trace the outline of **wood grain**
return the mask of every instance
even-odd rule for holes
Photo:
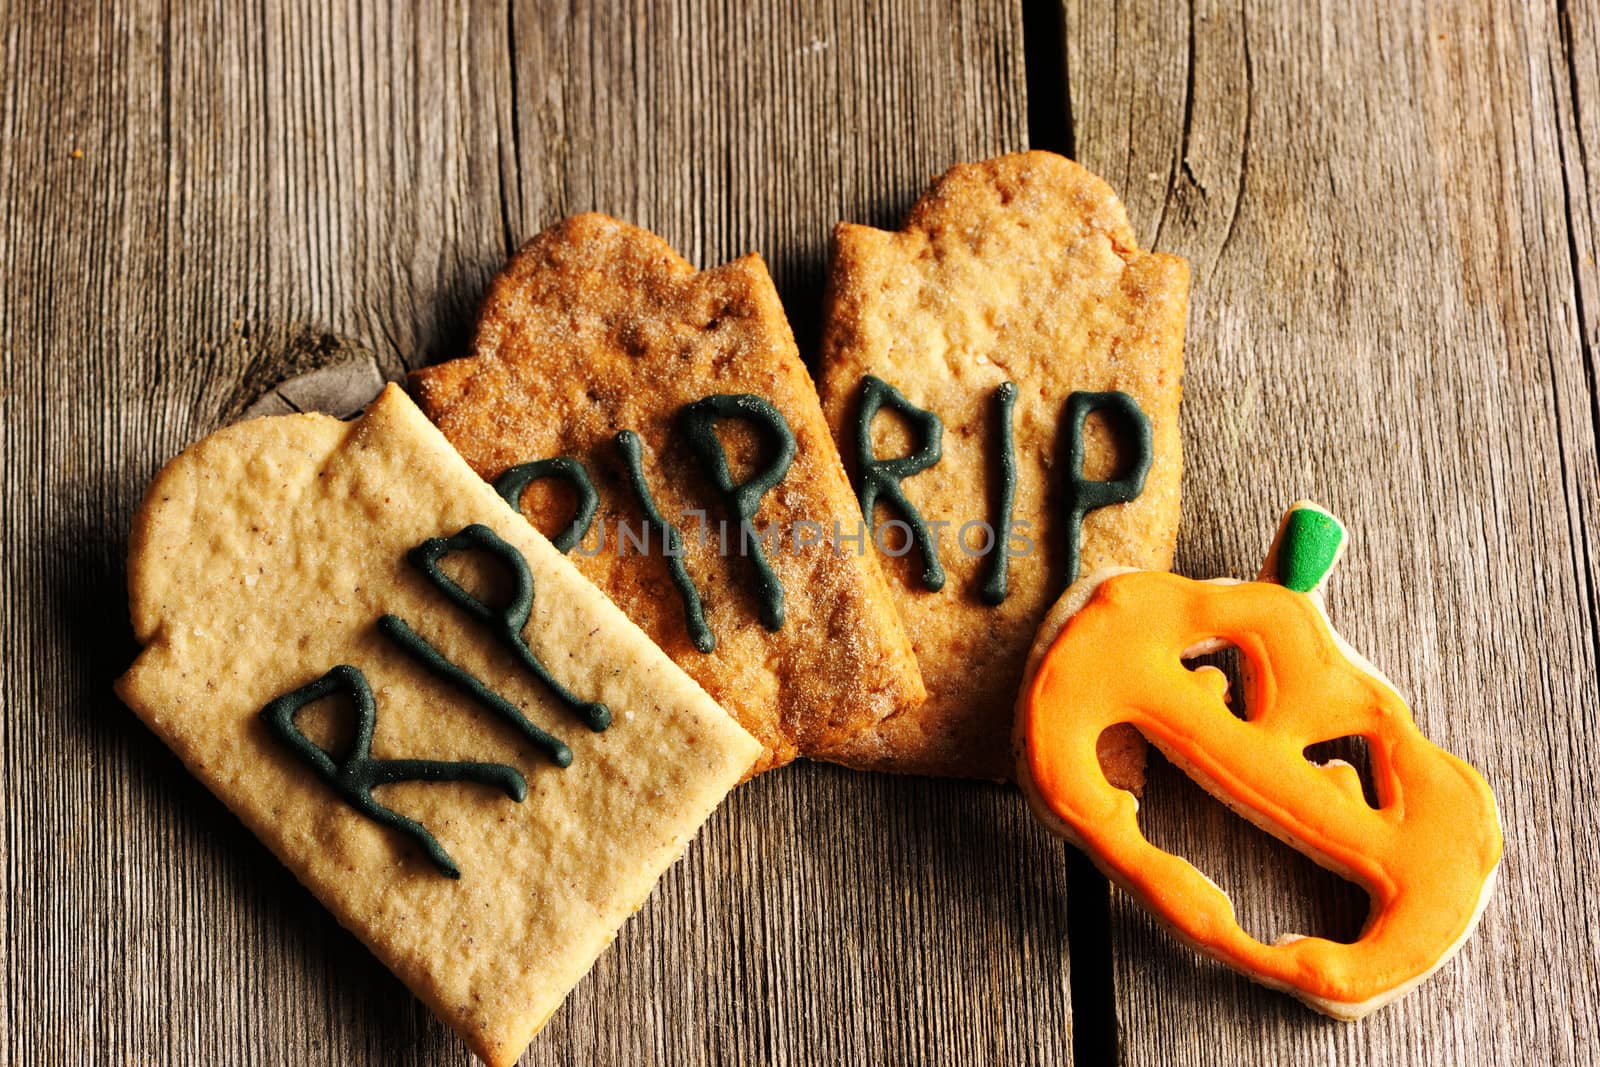
[[[1195,269],[1185,402],[1187,469],[1178,569],[1197,576],[1253,574],[1278,509],[1301,494],[1321,498],[1351,523],[1355,543],[1330,588],[1334,623],[1399,684],[1425,733],[1478,765],[1498,792],[1508,845],[1499,890],[1474,941],[1420,991],[1359,1025],[1332,1024],[1183,951],[1122,896],[1114,898],[1113,949],[1121,1056],[1127,1064],[1582,1062],[1600,1043],[1600,910],[1591,891],[1600,870],[1600,825],[1593,803],[1600,717],[1595,677],[1596,574],[1595,243],[1595,11],[1589,6],[1394,3],[1344,6],[1118,2],[1113,13],[1071,2],[1063,7],[1073,131],[1080,160],[1121,188],[1143,238],[1192,259]],[[1169,771],[1153,787],[1168,842],[1236,892],[1248,928],[1281,933],[1315,917],[1337,928],[1349,915],[1327,914],[1328,882],[1212,804]]]
[[[1597,720],[1597,407],[1600,16],[1592,3],[1398,0],[1380,5],[1089,3],[817,5],[779,12],[736,3],[331,5],[0,3],[0,462],[4,469],[0,854],[0,1060],[157,1063],[465,1063],[467,1053],[116,703],[108,684],[134,654],[122,608],[124,534],[143,485],[168,455],[259,401],[313,404],[458,350],[485,282],[511,248],[562,214],[595,207],[657,230],[702,266],[754,249],[767,255],[804,351],[813,346],[828,229],[837,218],[889,226],[945,166],[1041,142],[1073,152],[1121,191],[1144,241],[1195,264],[1185,422],[1189,466],[1179,568],[1194,575],[1251,573],[1281,505],[1309,493],[1336,507],[1357,538],[1331,589],[1335,622],[1408,693],[1425,732],[1482,767],[1501,797],[1508,849],[1500,894],[1461,957],[1409,999],[1359,1025],[1332,1024],[1189,955],[1117,896],[1104,955],[1066,959],[1069,880],[1081,928],[1095,898],[1079,864],[1002,789],[795,767],[739,790],[530,1050],[527,1063],[1030,1062],[1129,1062],[1581,1062],[1600,1042],[1600,824],[1594,811]],[[1236,891],[1251,929],[1349,926],[1352,898],[1280,847],[1260,844],[1169,772],[1153,782],[1146,826]],[[1072,1018],[1073,976],[1104,986],[1116,1016]]]
[[[113,698],[108,683],[132,658],[121,585],[125,532],[143,486],[162,461],[287,378],[328,366],[389,375],[456,351],[486,279],[521,240],[565,213],[596,207],[655,229],[702,265],[755,249],[767,254],[803,342],[814,335],[829,227],[843,217],[887,226],[951,162],[1021,148],[1026,140],[1019,17],[1013,8],[936,11],[914,3],[764,13],[739,5],[638,3],[624,9],[548,3],[411,6],[134,4],[3,10],[0,174],[0,319],[4,364],[4,670],[3,1059],[190,1064],[466,1062],[463,1047],[360,948]],[[803,766],[740,789],[531,1049],[527,1063],[1069,1061],[1071,1048],[1063,847],[1033,825],[1015,795],[1001,789],[871,777]],[[268,396],[313,404],[318,374]]]

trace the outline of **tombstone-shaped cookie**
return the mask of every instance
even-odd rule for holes
[[[469,463],[569,551],[569,558],[768,748],[757,771],[834,750],[861,730],[921,702],[923,685],[876,559],[847,543],[859,526],[857,504],[767,271],[757,255],[698,272],[657,236],[601,215],[568,218],[537,236],[509,262],[490,287],[467,357],[421,370],[410,381],[422,407]]]
[[[117,687],[124,700],[352,932],[491,1065],[511,1064],[761,750],[757,743],[464,463],[398,387],[389,386],[361,418],[348,424],[322,415],[266,416],[221,430],[174,459],[152,483],[136,519],[130,550],[131,613],[143,651]]]
[[[1081,569],[1115,563],[1153,569],[1169,566],[1178,522],[1181,463],[1178,410],[1189,270],[1180,258],[1140,251],[1120,203],[1106,184],[1076,164],[1048,153],[1031,152],[953,168],[927,191],[896,233],[843,223],[835,231],[821,369],[823,407],[848,467],[929,693],[925,704],[861,734],[830,757],[864,769],[957,776],[1008,778],[1011,710],[1030,642],[1047,608]],[[1108,736],[1106,759],[1121,782],[1141,782],[1143,751],[1135,736]]]

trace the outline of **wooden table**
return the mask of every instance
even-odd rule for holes
[[[654,229],[702,266],[759,249],[776,275],[804,351],[814,348],[829,226],[841,218],[892,227],[929,178],[951,164],[1035,145],[1075,156],[1118,188],[1146,245],[1187,256],[1194,267],[1184,422],[1188,463],[1178,569],[1199,576],[1252,573],[1280,506],[1312,494],[1346,517],[1356,540],[1330,591],[1335,622],[1409,694],[1423,730],[1482,769],[1499,794],[1508,843],[1500,888],[1474,941],[1421,991],[1358,1025],[1331,1023],[1183,950],[1030,819],[1008,789],[795,766],[738,790],[530,1050],[528,1063],[1447,1063],[1582,1062],[1600,1050],[1597,592],[1600,570],[1595,350],[1600,336],[1600,60],[1595,3],[1414,0],[1326,5],[1177,3],[813,6],[637,2],[612,14],[547,1],[380,11],[367,3],[0,5],[0,334],[4,363],[3,882],[4,1062],[462,1064],[463,1046],[343,931],[122,706],[108,688],[133,655],[122,590],[126,530],[141,487],[166,458],[296,373],[367,359],[387,376],[457,352],[487,278],[517,244],[563,214],[596,207]],[[1233,891],[1250,930],[1347,929],[1359,908],[1329,879],[1157,767],[1146,825]]]

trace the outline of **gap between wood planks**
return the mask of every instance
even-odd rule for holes
[[[1083,852],[1070,845],[1065,851],[1070,889],[1067,917],[1074,1061],[1079,1067],[1118,1063],[1118,1029],[1111,929],[1110,884]],[[1056,0],[1025,0],[1022,4],[1027,124],[1030,148],[1054,152],[1072,159],[1077,157],[1063,8]]]
[[[1569,173],[1566,138],[1557,138],[1556,145],[1561,164],[1563,211],[1572,281],[1572,293],[1577,320],[1576,331],[1584,366],[1589,398],[1589,415],[1593,434],[1600,438],[1600,390],[1597,386],[1597,373],[1594,347],[1589,334],[1589,311],[1582,282],[1584,259],[1574,206],[1574,193]],[[1581,138],[1581,121],[1577,113],[1581,94],[1572,15],[1567,0],[1557,0],[1556,9],[1561,51],[1566,64],[1568,100],[1573,113],[1566,118],[1574,131],[1578,131],[1578,151],[1582,173],[1587,174],[1590,164]],[[1597,596],[1592,574],[1583,562],[1593,557],[1588,526],[1580,517],[1574,524],[1578,531],[1578,553],[1574,559],[1574,571],[1584,578],[1585,600],[1589,606],[1591,643],[1596,659],[1600,661],[1600,600]],[[1563,453],[1563,470],[1567,464]],[[1561,417],[1558,404],[1555,413]]]

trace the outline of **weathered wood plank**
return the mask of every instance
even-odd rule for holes
[[[603,14],[545,3],[380,13],[339,6],[38,10],[0,13],[0,347],[6,530],[0,860],[6,975],[0,994],[5,1059],[29,1063],[71,1041],[94,1058],[163,1062],[460,1062],[465,1054],[117,705],[107,686],[133,651],[120,616],[122,535],[141,486],[161,460],[289,374],[369,358],[387,375],[455,350],[483,284],[506,251],[554,217],[593,206],[653,227],[702,264],[755,248],[768,254],[804,347],[813,336],[827,230],[837,217],[887,225],[948,162],[1021,147],[1026,119],[1016,10],[933,12],[907,2],[863,13],[841,4],[785,15],[684,2]],[[1196,269],[1186,421],[1190,462],[1181,568],[1196,575],[1252,570],[1278,507],[1309,491],[1350,518],[1359,541],[1332,588],[1335,620],[1407,690],[1428,733],[1478,763],[1500,790],[1509,839],[1502,892],[1462,959],[1406,1002],[1355,1028],[1330,1024],[1187,955],[1119,898],[1112,935],[1121,1042],[1128,1062],[1579,1060],[1597,1041],[1595,854],[1596,495],[1594,352],[1600,337],[1594,218],[1600,191],[1595,10],[1590,6],[1303,11],[1123,3],[1112,9],[1065,5],[1071,113],[1062,130],[1124,196],[1146,242],[1190,256]],[[1000,790],[799,767],[740,791],[535,1046],[529,1061],[1065,1061],[1071,1052],[1063,852]],[[1350,906],[1279,850],[1246,843],[1169,774],[1152,787],[1153,830],[1235,889],[1252,929],[1350,921]]]
[[[1593,806],[1600,700],[1595,679],[1596,489],[1594,377],[1597,301],[1594,267],[1596,24],[1592,7],[1391,4],[1324,7],[1200,1],[1190,4],[1064,5],[1073,128],[1080,159],[1122,189],[1143,238],[1193,259],[1195,275],[1186,382],[1185,518],[1178,567],[1191,575],[1252,573],[1278,509],[1299,495],[1316,495],[1350,521],[1356,542],[1330,588],[1334,622],[1408,693],[1424,732],[1479,765],[1499,793],[1508,846],[1499,891],[1475,940],[1422,990],[1359,1025],[1333,1024],[1185,952],[1120,895],[1114,900],[1114,942],[1120,1048],[1128,1064],[1340,1062],[1426,1063],[1579,1062],[1600,1043],[1596,881],[1600,832]],[[1337,928],[1342,918],[1283,895],[1327,894],[1327,885],[1215,808],[1198,808],[1170,770],[1152,786],[1162,837],[1235,892],[1248,928],[1276,933],[1318,916]]]
[[[643,0],[615,13],[546,2],[383,10],[351,4],[115,6],[5,8],[0,23],[0,330],[5,608],[3,684],[5,957],[2,1059],[33,1063],[70,1046],[97,1060],[181,1063],[461,1063],[467,1055],[117,703],[108,686],[134,652],[122,615],[124,535],[141,487],[165,458],[294,373],[371,358],[385,375],[455,351],[486,279],[511,247],[564,213],[596,207],[654,228],[703,265],[755,248],[768,254],[803,344],[814,335],[828,229],[840,217],[887,226],[947,164],[1022,147],[1026,137],[1017,11],[829,4],[798,12]],[[1068,1062],[1071,1042],[1062,847],[1030,823],[1014,793],[985,787],[874,778],[803,766],[741,789],[534,1046],[528,1062],[841,1062],[849,1059]]]

